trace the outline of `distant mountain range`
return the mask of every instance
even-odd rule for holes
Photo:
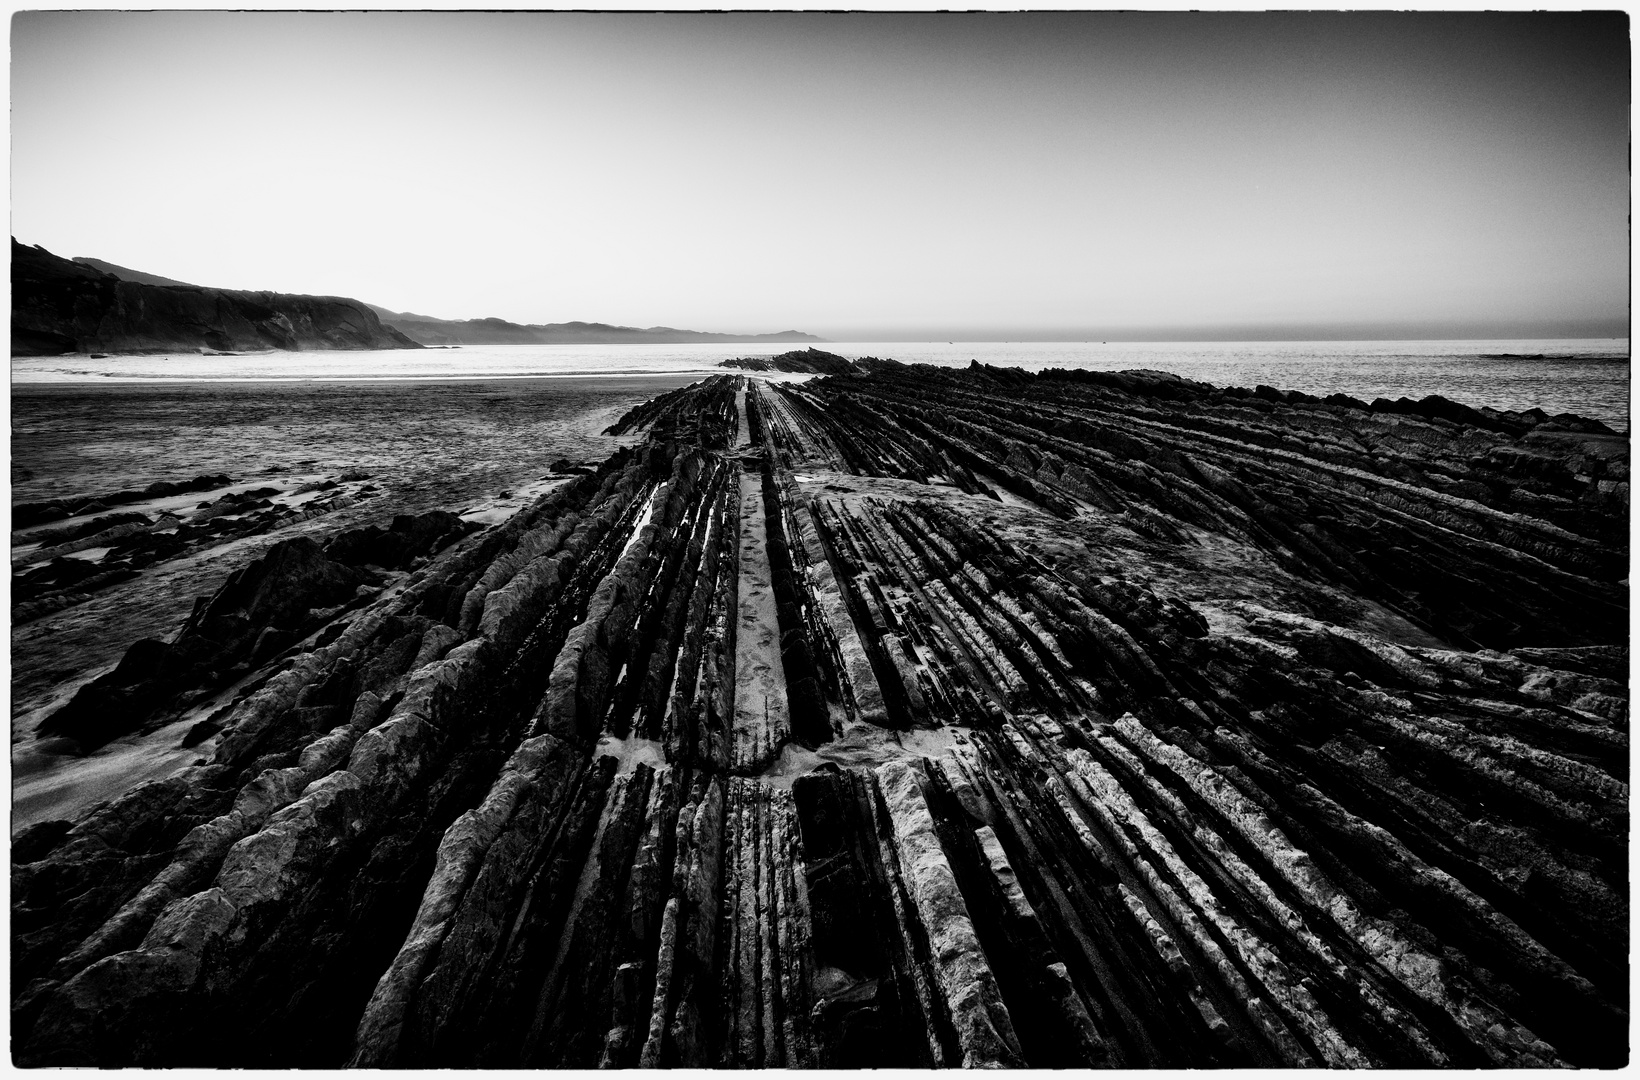
[[[583,321],[523,325],[496,318],[452,320],[395,311],[348,298],[219,289],[190,284],[90,257],[62,258],[41,247],[21,244],[12,238],[12,355],[21,356],[96,352],[129,353],[344,349],[358,350],[501,344],[818,342],[824,339],[796,331],[754,335],[703,332],[665,327],[639,328]]]
[[[817,342],[825,339],[797,331],[752,335],[694,331],[661,326],[640,328],[580,321],[546,324],[519,324],[496,318],[464,320],[445,320],[419,314],[395,312],[375,305],[369,305],[385,324],[426,346],[513,344],[576,344],[580,343],[659,344],[783,342]]]

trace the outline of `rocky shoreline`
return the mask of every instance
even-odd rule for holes
[[[771,357],[742,357],[722,361],[718,366],[752,372],[775,372],[828,375],[853,373],[868,370],[875,358],[870,358],[854,361],[833,353],[810,347],[802,350],[793,350]]]
[[[233,672],[240,687],[198,739],[199,763],[68,820],[33,826],[13,842],[13,1054],[17,1065],[324,1066],[1615,1066],[1628,1061],[1627,438],[1577,418],[1479,412],[1447,401],[1372,403],[1211,386],[1161,374],[917,368],[877,362],[799,385],[724,374],[640,404],[610,429],[645,440],[573,475],[505,520],[473,533],[450,520],[271,552],[208,599],[164,651],[154,644],[59,724],[154,725]],[[410,571],[379,592],[366,579],[389,565]]]

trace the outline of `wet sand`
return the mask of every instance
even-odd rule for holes
[[[17,385],[11,390],[13,503],[109,492],[224,472],[236,481],[291,486],[309,477],[335,477],[351,469],[367,473],[378,497],[255,536],[236,539],[147,568],[137,578],[97,591],[83,602],[12,627],[13,830],[46,818],[68,815],[140,780],[163,775],[198,755],[177,749],[178,734],[170,729],[120,740],[83,759],[38,752],[32,742],[33,728],[86,682],[113,666],[133,640],[174,634],[199,596],[211,594],[230,573],[253,560],[274,543],[304,533],[322,541],[345,529],[390,522],[394,514],[446,509],[485,523],[498,521],[550,482],[549,465],[559,459],[596,462],[635,438],[604,436],[601,431],[634,404],[694,381],[695,376],[343,383],[201,383],[154,385]],[[191,504],[218,498],[215,490],[182,500]]]
[[[554,455],[606,455],[611,443],[595,433],[632,404],[696,380],[699,376],[591,377],[526,380],[402,381],[335,383],[197,383],[154,385],[17,385],[12,388],[12,478],[14,503],[95,492],[210,472],[227,472],[235,478],[305,461],[315,468],[361,467],[405,485],[404,493],[482,491],[486,479],[505,481],[535,470],[535,458],[561,442]]]

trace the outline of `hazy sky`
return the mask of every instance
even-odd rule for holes
[[[1097,338],[1606,336],[1628,332],[1628,24],[1626,15],[1133,13],[924,14],[22,13],[12,19],[12,232],[22,241],[206,285],[342,295],[445,318],[575,319],[746,332],[801,329],[839,340],[892,336]]]

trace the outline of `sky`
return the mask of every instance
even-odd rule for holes
[[[1629,27],[1626,15],[1501,13],[603,13],[20,12],[12,20],[11,232],[23,242],[208,286],[346,296],[440,318],[498,317],[518,322],[594,321],[744,333],[799,329],[835,340],[954,339],[1149,340],[1626,336],[1629,304]]]

